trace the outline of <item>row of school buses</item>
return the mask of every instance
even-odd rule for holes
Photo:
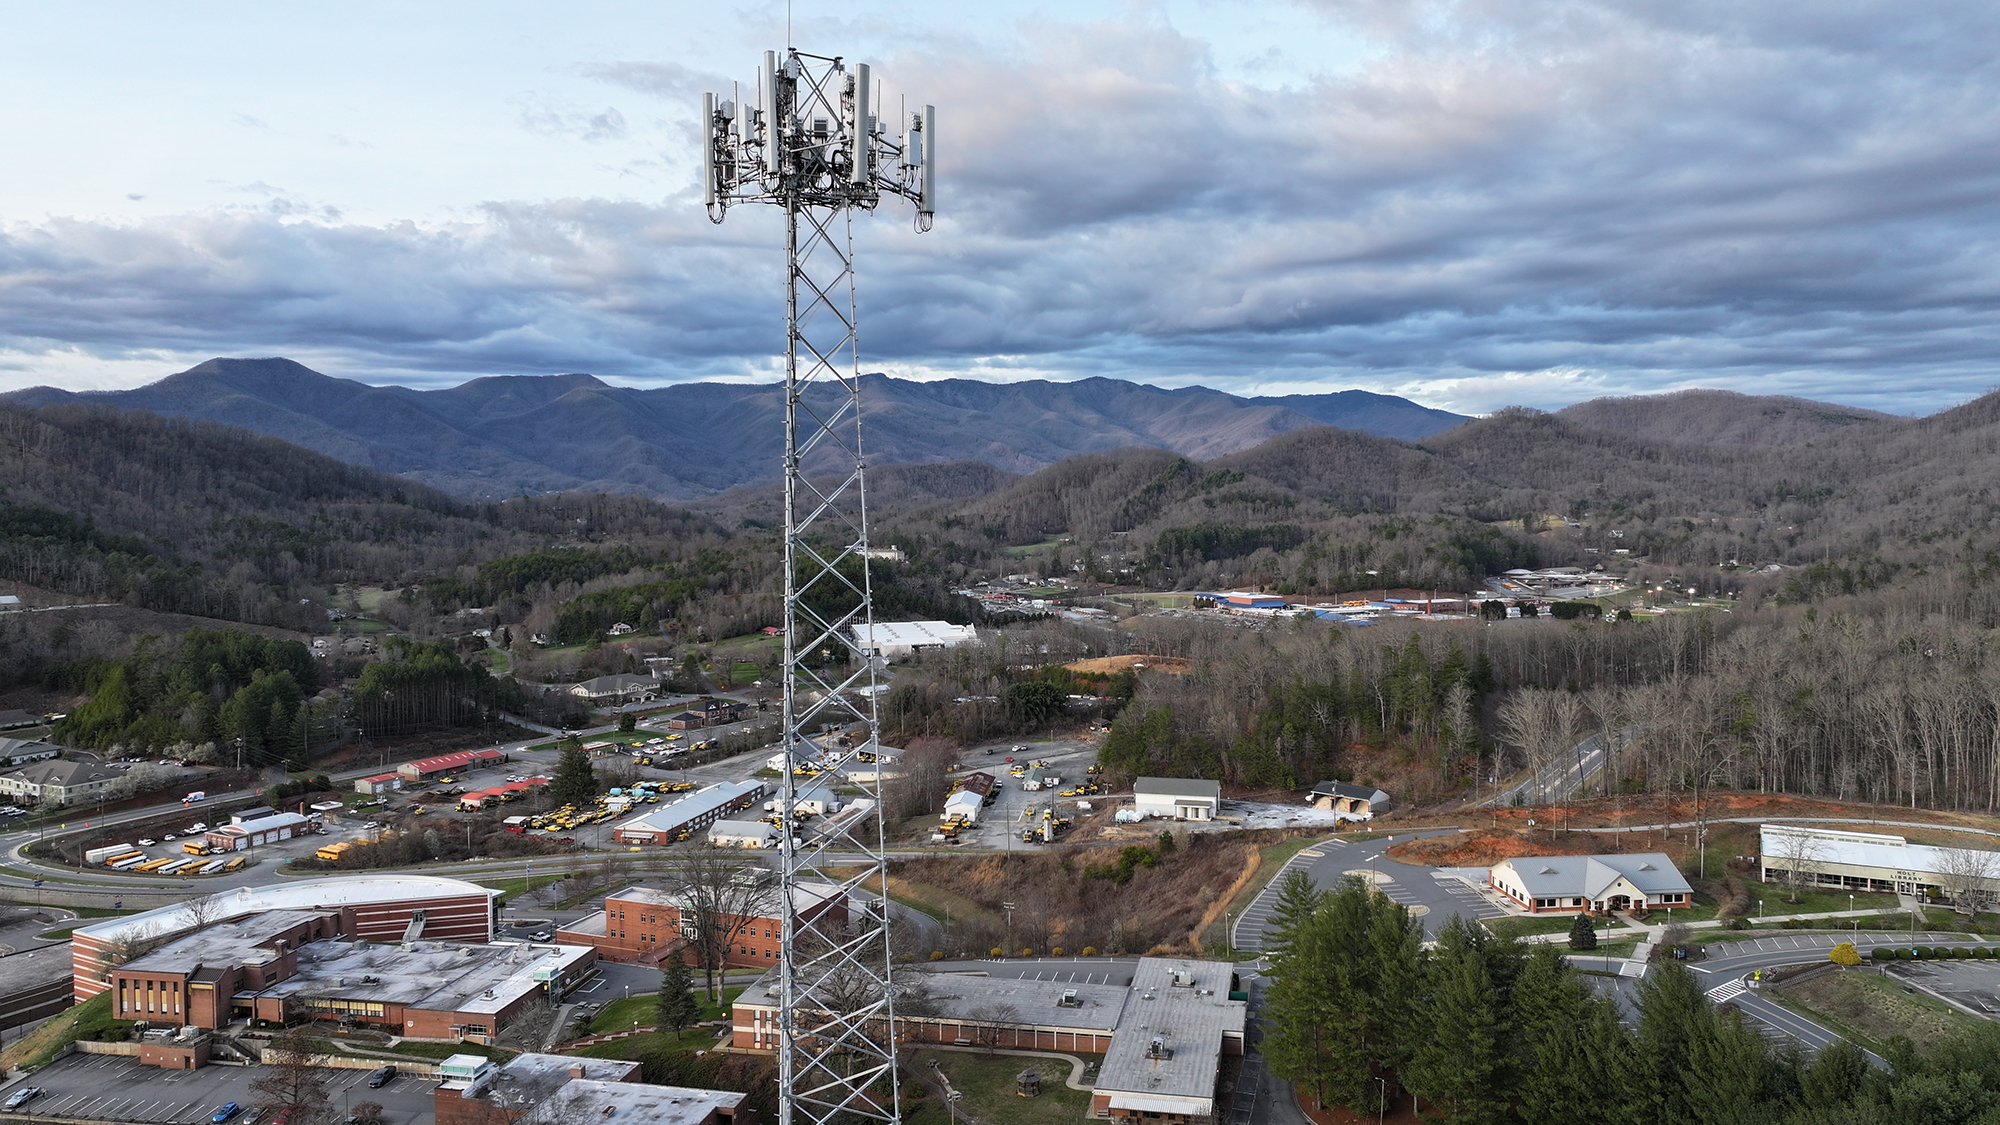
[[[211,858],[204,854],[193,856],[152,858],[144,851],[132,850],[103,859],[104,866],[116,870],[147,874],[179,875],[184,874],[212,874],[238,871],[247,865],[247,857]]]

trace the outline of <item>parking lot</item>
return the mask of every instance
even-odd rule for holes
[[[1039,847],[1018,839],[1022,828],[1040,822],[1023,819],[1030,811],[1038,816],[1053,800],[1059,815],[1074,817],[1076,798],[1062,798],[1058,791],[1076,786],[1084,778],[1086,768],[1095,761],[1095,745],[1071,741],[1044,741],[1027,744],[1026,750],[1012,751],[1008,743],[968,749],[960,761],[966,771],[983,771],[994,775],[1001,787],[996,802],[982,811],[978,824],[960,834],[961,845],[1007,850]],[[1010,765],[1040,760],[1063,779],[1057,788],[1031,792],[1021,789],[1021,779],[1009,775]],[[1103,807],[1102,797],[1090,800],[1098,807]]]
[[[71,1054],[43,1068],[27,1080],[6,1086],[8,1094],[24,1085],[42,1086],[47,1091],[15,1114],[43,1118],[129,1122],[139,1125],[192,1125],[209,1121],[219,1107],[233,1100],[245,1109],[233,1119],[233,1125],[252,1125],[251,1114],[262,1118],[270,1115],[257,1112],[258,1099],[250,1084],[264,1070],[255,1067],[209,1066],[192,1072],[142,1067],[130,1057]],[[365,1086],[370,1070],[329,1070],[328,1098],[342,1110],[335,1121],[344,1121],[353,1105],[373,1100],[385,1107],[380,1119],[387,1125],[427,1125],[435,1120],[433,1109],[434,1080],[402,1074],[377,1090]]]

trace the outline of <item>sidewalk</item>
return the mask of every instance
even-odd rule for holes
[[[1631,936],[1638,937],[1639,942],[1630,959],[1645,961],[1649,956],[1652,948],[1657,945],[1666,926],[1676,924],[1669,918],[1657,924],[1641,924],[1620,918],[1618,928],[1598,931],[1599,942],[1623,940]],[[1822,921],[1849,918],[1881,918],[1886,911],[1877,909],[1822,912],[1792,915],[1756,920],[1755,931],[1769,931],[1781,928],[1778,924],[1789,921]],[[1566,942],[1569,935],[1565,932],[1524,936],[1518,940],[1524,943],[1553,943]],[[1697,922],[1678,923],[1693,931],[1724,929],[1730,919],[1711,919]],[[1908,903],[1905,907],[1915,913],[1915,903]]]

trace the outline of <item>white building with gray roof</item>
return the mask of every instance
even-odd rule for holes
[[[1092,1090],[1091,1117],[1108,1119],[1205,1125],[1216,1118],[1216,1091],[1223,1055],[1242,1055],[1248,1003],[1231,998],[1232,964],[1176,958],[1146,957],[1140,960],[1119,1025]]]
[[[1134,782],[1134,811],[1142,818],[1155,816],[1186,820],[1212,820],[1219,813],[1220,783],[1214,780],[1141,777]]]
[[[1692,888],[1665,853],[1650,853],[1556,856],[1526,856],[1507,859],[1489,869],[1488,884],[1531,913],[1591,912],[1600,913],[1636,909],[1675,909],[1692,905]]]

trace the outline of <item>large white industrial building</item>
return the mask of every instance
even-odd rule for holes
[[[976,629],[973,625],[957,626],[940,620],[894,623],[877,622],[870,626],[855,626],[854,633],[857,645],[866,654],[888,661],[906,659],[917,652],[947,648],[978,639]]]
[[[2000,890],[2000,851],[1911,844],[1903,836],[1838,829],[1776,824],[1761,825],[1759,862],[1765,882],[1789,884],[1793,870],[1800,874],[1800,885],[1858,891],[1913,894],[1956,899],[1965,888],[1991,896]]]

